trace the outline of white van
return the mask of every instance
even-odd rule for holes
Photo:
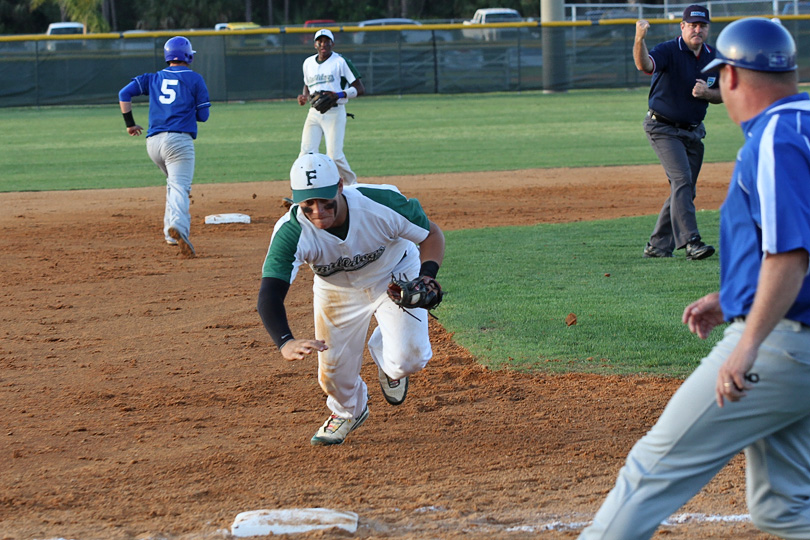
[[[84,34],[86,33],[86,29],[84,23],[72,22],[61,22],[57,23],[50,23],[47,29],[46,35],[61,35]]]
[[[58,36],[69,35],[82,35],[86,33],[86,29],[84,24],[76,22],[60,22],[58,23],[50,23],[47,29],[46,35]],[[46,44],[46,50],[53,51],[59,49],[80,49],[82,46],[81,42],[76,42],[65,40],[49,40]]]

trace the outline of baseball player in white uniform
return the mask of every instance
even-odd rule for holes
[[[311,94],[317,91],[335,92],[338,98],[337,105],[324,113],[318,112],[315,108],[310,108],[303,129],[300,156],[310,153],[318,153],[320,149],[321,139],[325,138],[327,155],[334,161],[346,186],[356,183],[356,175],[352,170],[344,154],[344,143],[347,115],[345,104],[351,99],[365,94],[365,89],[357,71],[349,60],[333,51],[334,37],[329,29],[319,29],[313,37],[317,54],[307,58],[303,64],[304,85],[302,94],[298,95],[298,101],[301,106],[308,104]]]
[[[299,360],[318,352],[318,380],[327,397],[330,416],[311,440],[312,445],[341,444],[349,433],[361,425],[369,415],[367,386],[360,376],[366,336],[373,315],[378,323],[368,342],[370,354],[378,369],[378,378],[386,401],[393,405],[403,403],[408,389],[408,376],[424,368],[433,355],[428,333],[428,312],[422,308],[402,310],[386,294],[391,275],[435,277],[444,256],[445,241],[441,229],[426,216],[418,200],[405,198],[394,186],[362,184],[346,186],[334,162],[324,154],[305,154],[296,160],[290,171],[293,206],[276,223],[263,267],[258,310],[266,329],[286,360]],[[286,317],[284,300],[300,266],[307,263],[313,272],[315,338],[294,338]]]

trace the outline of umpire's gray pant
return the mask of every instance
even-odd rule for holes
[[[702,123],[693,130],[682,129],[653,120],[648,115],[643,122],[645,132],[665,171],[670,185],[670,194],[664,203],[649,241],[652,246],[667,252],[683,248],[692,236],[699,234],[695,213],[694,199],[696,195],[696,184],[703,160],[704,152],[703,139],[706,133]]]

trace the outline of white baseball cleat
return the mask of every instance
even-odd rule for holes
[[[408,387],[408,377],[404,377],[400,379],[392,379],[385,374],[383,370],[378,367],[378,376],[380,384],[384,397],[389,404],[396,405],[403,403],[407,395]]]
[[[168,232],[169,236],[175,240],[176,240],[181,250],[182,255],[188,258],[192,258],[196,256],[196,253],[193,246],[190,242],[187,236],[174,227],[169,227]]]
[[[369,409],[367,404],[360,416],[354,419],[345,419],[332,414],[318,430],[311,440],[311,444],[315,446],[320,446],[342,444],[349,433],[361,426],[364,421],[369,417]]]

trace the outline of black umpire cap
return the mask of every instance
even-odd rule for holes
[[[690,5],[684,9],[683,16],[683,22],[693,23],[697,22],[710,23],[710,18],[708,10],[706,7],[698,5]]]

